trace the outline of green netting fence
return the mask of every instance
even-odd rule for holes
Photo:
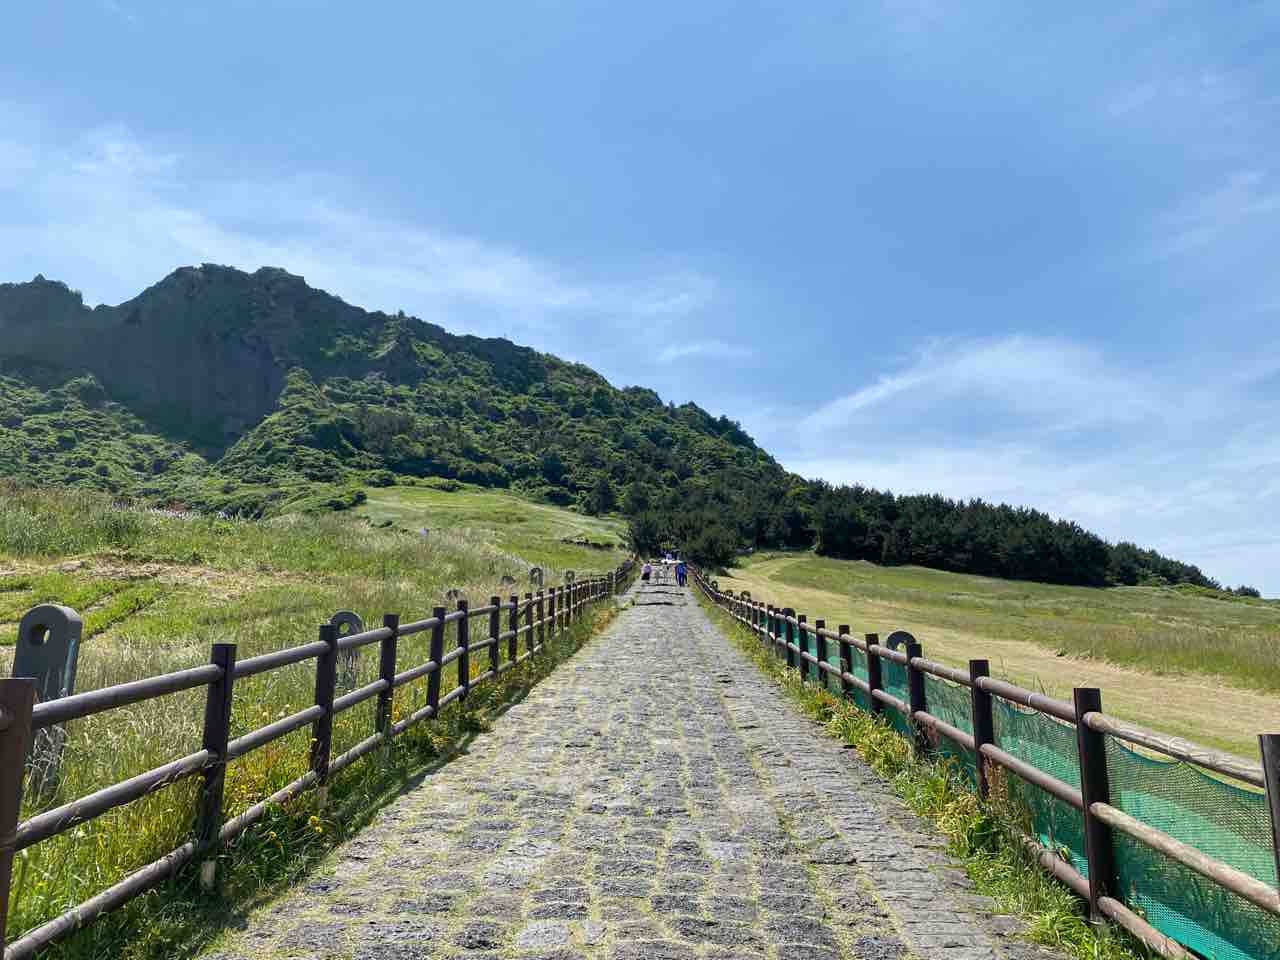
[[[1275,887],[1277,879],[1268,806],[1264,792],[1235,786],[1205,772],[1191,763],[1147,757],[1108,737],[1107,762],[1111,805],[1220,861]],[[1194,871],[1118,831],[1113,831],[1118,888],[1127,904],[1160,931],[1212,960],[1272,960],[1280,956],[1280,919]]]
[[[1146,756],[1111,736],[1105,742],[1111,804],[1131,816],[1271,886],[1278,885],[1269,810],[1264,791],[1235,785],[1188,762]],[[1110,885],[1133,911],[1161,932],[1209,960],[1280,960],[1280,918],[1116,829],[1112,833],[1116,873]],[[996,698],[993,703],[994,741],[1001,749],[1064,783],[1081,788],[1076,726]],[[1081,811],[1013,775],[1007,777],[1011,797],[1025,814],[1028,831],[1087,878],[1089,873]],[[958,729],[973,735],[971,690],[926,673],[925,692],[928,713]],[[938,735],[937,753],[951,760],[958,774],[976,788],[977,770],[974,753]],[[909,703],[908,667],[881,658],[883,689]],[[819,648],[811,628],[802,633],[787,624],[784,637],[816,657]],[[835,693],[841,691],[839,680],[808,664],[806,674]],[[912,727],[896,709],[885,708],[883,716],[898,732],[909,736]],[[865,655],[855,650],[849,672],[866,682],[868,674]],[[841,666],[838,642],[828,641],[826,661],[838,670]],[[859,708],[869,709],[869,696],[856,688],[848,695]]]

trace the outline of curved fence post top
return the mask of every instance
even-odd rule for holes
[[[338,630],[338,636],[364,632],[364,622],[357,612],[347,610],[339,610],[327,621]],[[343,626],[349,629],[342,630]]]
[[[908,645],[917,642],[912,634],[904,630],[895,630],[887,636],[883,642],[884,646],[891,650],[897,650],[901,647],[905,648]]]
[[[14,659],[13,677],[34,677],[39,701],[44,702],[74,693],[76,665],[84,624],[78,613],[69,607],[53,604],[41,604],[29,610],[20,621]]]

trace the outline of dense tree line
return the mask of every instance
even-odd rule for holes
[[[948,499],[939,495],[899,496],[857,485],[835,487],[821,481],[791,481],[743,491],[720,483],[696,489],[683,485],[650,502],[629,500],[632,542],[644,553],[676,548],[695,561],[715,566],[727,564],[736,551],[751,548],[812,546],[819,554],[887,565],[912,564],[957,572],[1076,585],[1190,584],[1219,590],[1221,586],[1198,568],[1124,541],[1113,545],[1076,524],[1029,508]],[[1258,591],[1243,586],[1234,592],[1245,597]]]

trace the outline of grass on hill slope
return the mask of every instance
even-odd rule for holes
[[[459,588],[475,604],[528,589],[528,562],[543,561],[548,584],[560,582],[567,552],[546,560],[531,540],[520,558],[465,529],[431,521],[429,536],[373,527],[350,516],[290,516],[259,522],[121,508],[96,492],[8,490],[0,500],[0,669],[9,672],[17,620],[28,607],[43,601],[67,603],[84,615],[85,629],[77,680],[78,692],[207,662],[212,642],[235,642],[242,658],[315,639],[318,625],[340,609],[353,609],[375,626],[384,612],[400,612],[406,620],[427,617],[449,588]],[[181,842],[191,830],[196,780],[187,780],[21,852],[17,860],[8,927],[11,938],[88,897]],[[184,910],[168,910],[166,897],[153,896],[75,939],[58,957],[173,957],[176,943],[195,935],[184,913],[205,911],[225,920],[225,906],[298,874],[332,833],[346,830],[359,816],[314,809],[306,796],[238,844],[228,878],[228,900],[209,904],[187,892]],[[197,689],[69,723],[61,784],[53,795],[25,798],[24,817],[199,749],[204,691]],[[310,732],[305,727],[229,765],[226,816],[233,816],[306,771]],[[432,757],[465,722],[423,723],[404,739],[389,770],[380,773],[373,755],[355,765],[334,788],[335,805],[360,808]],[[314,693],[313,662],[237,681],[232,737],[311,704]],[[373,698],[334,719],[334,756],[373,732]],[[425,680],[396,691],[396,720],[425,703]],[[426,660],[426,633],[401,642],[398,671]],[[591,550],[572,559],[579,572],[613,567],[615,553]],[[526,669],[507,672],[491,697],[499,703],[534,675]],[[357,687],[377,678],[376,647],[360,654]],[[551,510],[529,506],[544,513],[535,525],[549,530],[557,525]],[[443,690],[454,686],[454,664],[443,674]],[[560,523],[570,529],[577,519],[566,512]]]
[[[595,517],[544,504],[538,504],[505,491],[464,485],[451,481],[425,481],[417,485],[369,489],[367,502],[355,511],[357,516],[366,517],[376,526],[388,523],[414,533],[425,526],[429,536],[436,532],[486,545],[519,561],[577,571],[602,570],[614,567],[625,557],[626,525],[616,517]]]
[[[991,659],[993,673],[1068,699],[1072,686],[1099,686],[1108,711],[1136,722],[1251,757],[1257,754],[1256,733],[1280,727],[1280,723],[1280,603],[1225,596],[1189,587],[1069,587],[957,574],[917,567],[885,567],[800,553],[755,555],[720,580],[722,588],[750,590],[756,600],[793,606],[813,619],[823,616],[831,626],[847,622],[858,633],[908,629],[922,643],[926,655],[960,667],[976,656]]]

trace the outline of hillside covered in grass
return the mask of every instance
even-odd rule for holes
[[[58,484],[93,488],[150,502],[242,517],[363,509],[373,492],[440,481],[499,491],[598,517],[621,513],[631,518],[628,543],[643,554],[673,548],[709,566],[723,566],[747,548],[815,548],[822,554],[892,565],[913,564],[960,572],[1081,585],[1184,583],[1219,586],[1198,568],[1129,543],[1111,544],[1068,520],[1024,508],[828,485],[790,474],[728,417],[713,416],[692,403],[668,404],[643,386],[615,387],[590,368],[502,340],[460,336],[410,316],[364,311],[273,267],[251,273],[208,264],[181,268],[124,304],[88,308],[79,293],[55,280],[0,284],[0,477],[27,486]]]

